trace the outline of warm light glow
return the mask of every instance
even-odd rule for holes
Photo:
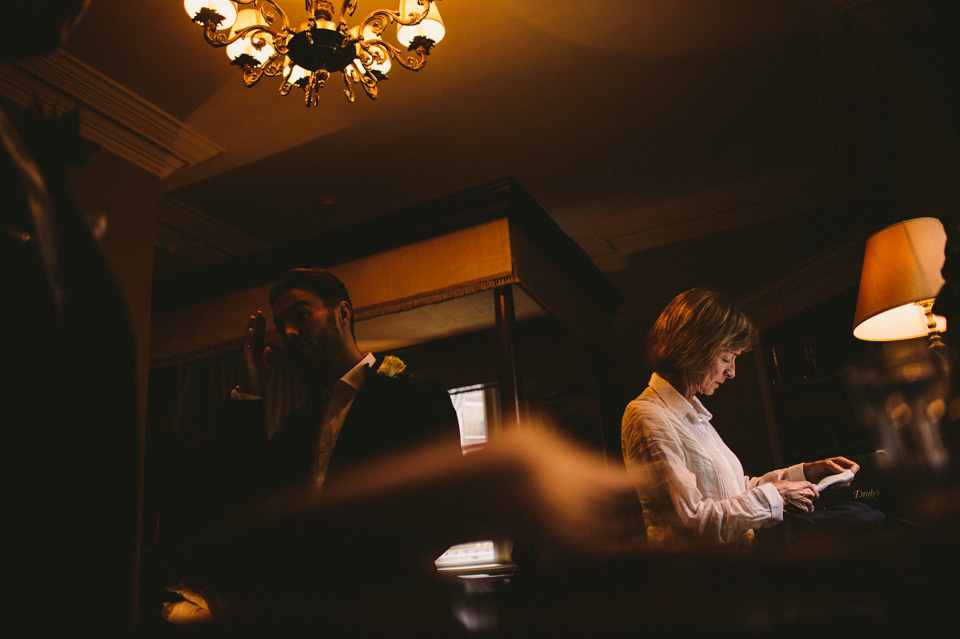
[[[274,54],[273,35],[265,32],[255,32],[230,44],[226,48],[227,55],[232,60],[243,54],[248,54],[263,64]],[[231,37],[237,32],[245,28],[257,25],[265,25],[265,22],[259,10],[255,9],[243,9],[238,15],[231,31]],[[252,40],[262,38],[267,42],[258,50],[254,45]]]
[[[309,76],[310,72],[297,65],[290,63],[288,59],[286,66],[286,74],[285,72],[286,81],[291,84],[295,84],[300,80]]]
[[[423,36],[430,39],[435,43],[439,43],[445,35],[445,29],[436,4],[432,3],[426,17],[418,25],[407,26],[399,25],[397,31],[397,41],[408,47],[416,36]],[[401,0],[399,13],[405,19],[409,19],[410,14],[418,15],[423,12],[423,7],[418,4],[417,0]]]
[[[869,238],[866,245],[854,319],[854,336],[860,339],[875,341],[907,339],[926,336],[929,326],[922,303],[930,303],[937,295],[944,282],[940,271],[944,262],[945,232],[939,220],[927,217],[908,220],[886,227]],[[945,318],[939,317],[935,321],[939,330],[946,330]]]
[[[390,71],[391,67],[391,62],[389,56],[386,56],[383,62],[377,62],[374,57],[371,64],[369,69],[377,71],[385,76]],[[356,64],[362,73],[365,73],[365,69],[359,59],[357,59]]]
[[[385,75],[390,71],[391,67],[391,61],[389,57],[390,56],[386,56],[383,62],[379,62],[375,61],[371,66],[372,69],[377,71]]]
[[[237,12],[234,4],[228,0],[184,0],[184,8],[191,20],[195,17],[198,11],[203,8],[207,8],[212,9],[224,17],[224,21],[217,26],[219,30],[227,29],[233,26],[237,17]]]
[[[923,337],[928,335],[927,321],[924,310],[919,304],[910,303],[889,310],[865,320],[854,329],[854,336],[860,339],[868,341],[885,341],[893,339],[903,339]],[[947,329],[946,318],[934,314],[938,331],[943,332]]]
[[[281,77],[280,94],[290,95],[292,84],[302,89],[306,107],[318,105],[320,91],[332,74],[342,73],[344,82],[342,93],[350,103],[355,100],[355,89],[361,89],[371,100],[378,97],[378,82],[385,80],[395,59],[403,69],[415,71],[424,67],[434,45],[444,37],[445,27],[432,0],[401,0],[400,10],[376,9],[350,27],[358,2],[343,2],[339,10],[328,0],[305,0],[307,15],[312,17],[293,28],[283,8],[274,0],[185,0],[184,7],[191,19],[200,26],[203,38],[213,47],[224,48],[233,65],[239,69],[242,82],[250,88],[265,78]],[[384,39],[384,30],[401,21],[418,21],[415,26],[399,29],[401,44],[392,38]],[[305,82],[306,77],[316,81]]]
[[[384,75],[390,71],[392,64],[389,56],[385,52],[383,62],[377,62],[375,58],[370,68]],[[381,39],[376,34],[372,26],[368,25],[364,28],[360,39],[366,41],[377,40]],[[358,26],[353,26],[348,32],[352,38],[358,38]],[[358,66],[361,73],[366,73],[361,62]]]
[[[356,70],[361,76],[366,74],[367,72],[360,59],[356,59],[353,61],[353,65]]]

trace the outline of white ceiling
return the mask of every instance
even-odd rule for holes
[[[355,104],[347,103],[337,77],[322,92],[319,107],[305,108],[299,89],[281,98],[276,77],[246,89],[223,51],[208,46],[177,0],[94,0],[66,46],[66,53],[172,118],[180,139],[201,139],[198,155],[159,173],[166,201],[160,213],[159,245],[180,244],[176,258],[159,250],[158,273],[163,275],[382,214],[508,176],[516,178],[567,233],[607,272],[625,266],[630,254],[664,244],[790,215],[858,194],[857,139],[849,132],[857,101],[851,98],[849,15],[863,6],[913,3],[828,0],[445,0],[438,3],[448,32],[420,73],[394,67],[374,102],[359,91]],[[295,25],[304,17],[302,0],[279,1]],[[391,6],[397,0],[361,0],[356,15]]]

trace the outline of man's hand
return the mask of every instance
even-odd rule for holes
[[[823,478],[849,470],[855,474],[859,471],[860,467],[858,464],[844,457],[839,456],[812,462],[804,463],[803,468],[806,479],[814,483],[819,483]],[[849,481],[838,485],[842,487],[852,483]]]
[[[819,497],[819,493],[816,489],[815,485],[807,481],[780,481],[773,484],[776,488],[783,499],[784,503],[784,508],[789,512],[811,512],[814,508],[812,500]]]
[[[249,320],[241,343],[241,362],[239,374],[239,392],[263,397],[270,376],[269,357],[271,348],[265,345],[265,327],[266,323],[262,312],[258,310]]]

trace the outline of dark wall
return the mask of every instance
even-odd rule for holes
[[[595,450],[619,457],[619,423],[604,423],[602,416],[606,386],[606,359],[580,340],[556,319],[546,317],[519,323],[516,328],[516,357],[525,395],[533,416],[545,420],[573,439]],[[497,384],[497,342],[494,330],[488,330],[404,349],[395,353],[405,361],[409,371],[440,379],[449,389],[479,384],[493,385]]]

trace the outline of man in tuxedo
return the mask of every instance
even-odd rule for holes
[[[459,422],[446,389],[438,382],[402,372],[403,365],[378,364],[373,354],[359,351],[353,329],[353,309],[348,292],[340,280],[324,268],[291,269],[271,290],[270,299],[275,323],[286,352],[303,370],[309,391],[308,403],[285,417],[278,432],[266,443],[262,400],[269,377],[270,347],[264,344],[265,318],[259,311],[250,318],[243,340],[240,384],[233,390],[226,424],[234,440],[246,441],[254,450],[261,477],[251,480],[272,491],[298,482],[315,482],[318,489],[335,480],[343,469],[362,461],[440,441],[451,456],[460,456]]]

